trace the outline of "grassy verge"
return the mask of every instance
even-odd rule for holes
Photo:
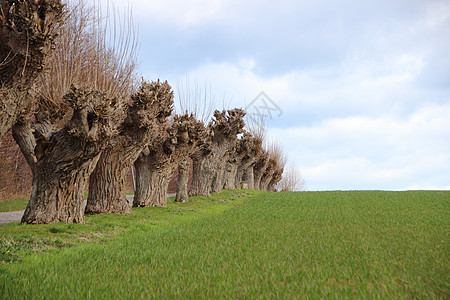
[[[242,204],[244,200],[259,192],[253,191],[226,191],[221,194],[213,194],[211,198],[201,197],[191,197],[191,203],[174,203],[174,198],[168,198],[168,208],[133,208],[133,214],[114,215],[108,214],[86,216],[86,224],[66,224],[60,223],[44,225],[23,225],[16,222],[4,224],[0,224],[0,263],[20,262],[29,255],[57,249],[71,247],[89,242],[103,244],[124,233],[152,230],[164,227],[179,219],[184,221],[211,214],[217,214],[236,205]]]
[[[29,200],[27,199],[9,199],[5,200],[0,200],[0,212],[7,212],[14,211],[25,210]]]
[[[1,235],[10,239],[27,234],[44,239],[54,236],[60,239],[60,243],[74,243],[73,247],[50,245],[52,249],[45,254],[25,255],[18,254],[20,262],[3,263],[0,270],[0,290],[5,298],[175,298],[350,298],[449,298],[450,219],[450,192],[346,192],[258,193],[238,208],[228,209],[238,204],[243,204],[248,195],[236,190],[208,199],[200,198],[189,204],[172,204],[166,209],[149,208],[135,209],[133,215],[116,216],[106,215],[89,217],[86,225],[69,225],[21,226],[12,224],[0,226]],[[77,241],[80,236],[91,238],[92,242]]]
[[[29,199],[17,198],[19,199],[0,199],[0,212],[7,212],[14,211],[25,210],[26,207],[29,201]],[[125,194],[129,195],[133,195],[133,192],[128,192]],[[87,200],[87,193],[85,193],[85,197]]]

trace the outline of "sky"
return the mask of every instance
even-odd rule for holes
[[[428,0],[381,0],[377,1],[291,0],[268,1],[264,0],[131,0],[114,3],[118,11],[131,7],[134,21],[138,29],[139,49],[139,73],[148,80],[167,79],[177,93],[177,85],[189,81],[191,85],[207,86],[210,96],[215,99],[218,107],[240,107],[266,115],[269,138],[277,141],[304,178],[307,190],[373,190],[450,189],[450,1]]]

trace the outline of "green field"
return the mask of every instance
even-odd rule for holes
[[[248,191],[229,191],[211,198],[194,198],[193,203],[181,204],[170,203],[168,208],[136,208],[131,215],[104,215],[87,217],[87,224],[75,225],[56,224],[35,226],[12,224],[0,225],[1,246],[0,283],[0,298],[40,298],[44,299],[127,298],[251,298],[286,299],[299,298],[437,298],[448,299],[450,286],[450,192],[328,192],[272,193]]]

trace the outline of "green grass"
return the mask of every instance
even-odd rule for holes
[[[78,225],[59,224],[36,226],[9,224],[0,226],[0,232],[4,240],[15,241],[23,235],[50,242],[37,246],[38,250],[16,251],[17,247],[11,246],[18,260],[4,261],[0,268],[0,295],[4,298],[104,298],[252,298],[284,299],[289,298],[448,298],[450,277],[450,192],[328,192],[270,193],[248,192],[255,195],[249,199],[239,191],[231,191],[221,195],[214,195],[211,199],[196,198],[194,203],[182,204],[171,203],[167,209],[155,208],[133,209],[133,215],[114,216],[106,215],[87,217],[88,224]],[[80,235],[90,238],[88,242],[79,239]],[[20,247],[31,247],[25,242]]]
[[[29,200],[27,199],[22,199],[18,198],[20,199],[12,199],[0,200],[0,212],[7,212],[14,211],[25,210]]]
[[[19,199],[0,199],[0,212],[7,212],[14,211],[25,210],[26,207],[29,201],[29,199],[17,198]],[[126,195],[133,195],[133,192],[127,192]],[[88,194],[86,193],[84,194],[85,198],[87,199]]]

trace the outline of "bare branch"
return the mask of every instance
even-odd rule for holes
[[[305,188],[305,181],[301,174],[299,170],[292,161],[284,171],[282,178],[276,185],[276,189],[280,191],[303,191]]]
[[[214,110],[215,100],[211,92],[211,87],[206,81],[202,87],[195,79],[191,81],[187,76],[184,81],[177,82],[176,95],[177,100],[178,98],[179,114],[188,113],[193,114],[197,119],[205,123],[210,119]]]

